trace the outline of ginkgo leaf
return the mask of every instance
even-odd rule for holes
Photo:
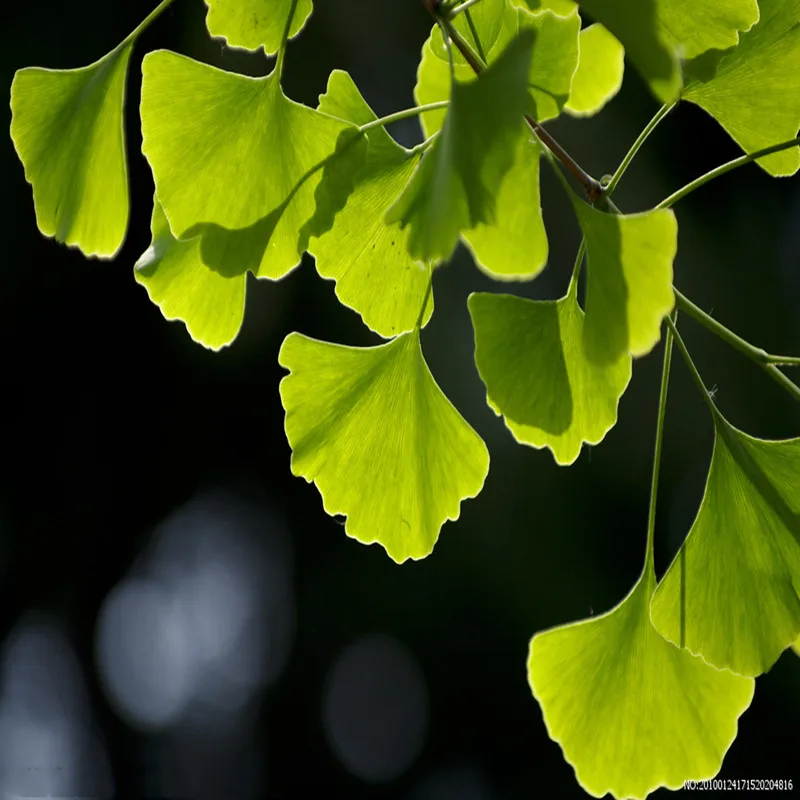
[[[624,73],[624,48],[617,38],[602,25],[595,23],[581,30],[579,40],[580,49],[578,66],[573,78],[568,101],[565,106],[565,110],[574,116],[582,117],[595,114],[617,94],[622,85]]]
[[[448,259],[456,245],[460,231],[495,219],[495,197],[502,179],[513,163],[513,146],[519,133],[519,120],[527,106],[527,77],[534,37],[532,31],[524,31],[480,77],[469,83],[455,83],[443,128],[433,145],[428,149],[403,192],[386,214],[387,223],[399,222],[403,228],[410,226],[408,245],[410,255],[423,261]]]
[[[141,113],[144,151],[153,171],[156,190],[174,236],[181,238],[201,232],[207,251],[203,260],[210,265],[214,253],[225,254],[232,263],[246,259],[258,276],[279,279],[299,263],[303,251],[299,232],[316,211],[314,194],[327,158],[335,152],[339,135],[351,125],[289,100],[282,92],[276,73],[256,79],[217,69],[163,49],[144,57]]]
[[[547,10],[535,14],[514,6],[509,0],[491,0],[491,5],[484,0],[480,5],[484,13],[473,24],[488,64],[492,64],[521,30],[532,30],[535,36],[528,86],[533,103],[532,114],[540,123],[558,116],[568,99],[579,59],[580,18],[575,9],[564,18]],[[423,47],[423,61],[418,72],[418,86],[429,80],[448,91],[438,99],[446,99],[449,93],[449,61],[439,28],[434,26],[428,42],[429,47]],[[467,66],[457,71],[455,76],[460,80],[469,80],[475,76]],[[460,31],[469,42],[474,44],[475,36],[470,28],[462,23]],[[454,60],[457,68],[466,64],[456,49]],[[426,52],[436,57],[436,62],[424,65]],[[456,16],[456,28],[462,19]],[[422,94],[430,94],[423,86]],[[486,14],[491,9],[493,16]]]
[[[718,667],[753,677],[767,671],[800,633],[800,439],[769,441],[753,438],[735,428],[716,411],[714,449],[705,492],[698,515],[682,547],[658,587],[651,608],[652,621],[661,634]]]
[[[156,196],[152,217],[152,243],[135,265],[135,278],[147,291],[152,302],[158,305],[166,320],[183,320],[192,339],[209,348],[217,350],[231,343],[239,332],[244,316],[246,276],[245,272],[223,274],[209,268],[202,261],[199,237],[184,241],[174,239],[160,204]]]
[[[458,519],[461,501],[479,494],[489,469],[489,455],[484,443],[439,389],[425,362],[420,347],[418,328],[378,347],[356,348],[316,341],[294,332],[288,336],[281,347],[278,361],[292,373],[281,381],[280,393],[286,413],[285,430],[292,451],[291,472],[317,484],[327,514],[346,514],[346,534],[364,543],[379,542],[393,560],[420,559],[431,553],[444,521]]]
[[[591,796],[602,797],[609,791],[616,798],[643,798],[660,787],[680,789],[685,780],[703,780],[717,775],[726,752],[736,737],[739,716],[751,705],[755,681],[715,668],[663,639],[651,625],[648,610],[656,579],[649,565],[626,598],[608,613],[536,634],[531,640],[528,663],[528,678],[533,693],[541,707],[548,734],[561,746],[565,760],[573,766],[578,782]]]
[[[288,35],[292,38],[302,30],[313,9],[312,0],[205,0],[208,10],[206,20],[206,26],[211,36],[224,38],[229,46],[253,50],[263,47],[267,56],[274,54],[279,49],[291,12],[292,17]]]
[[[792,646],[792,647],[795,652],[799,657],[800,655],[800,638],[799,636],[797,640]]]
[[[496,197],[496,215],[493,224],[480,224],[473,228],[462,232],[462,239],[472,254],[476,265],[495,279],[513,281],[531,280],[540,273],[547,263],[549,248],[542,215],[540,193],[540,168],[541,146],[531,135],[525,123],[520,120],[521,132],[514,150],[514,160],[511,168],[502,182]]]
[[[674,307],[674,293],[672,288],[673,264],[677,249],[677,221],[671,209],[661,209],[637,214],[621,215],[602,212],[574,197],[573,202],[586,242],[588,269],[585,324],[583,331],[584,346],[589,360],[602,365],[615,363],[625,352],[637,357],[648,353],[659,340],[662,320]]]
[[[462,231],[462,239],[471,252],[478,267],[496,279],[507,280],[525,280],[534,278],[546,266],[548,255],[548,243],[541,210],[540,189],[540,166],[541,146],[532,137],[524,121],[521,117],[518,123],[519,132],[512,166],[503,179],[495,199],[495,217],[492,223],[480,223],[472,229]],[[448,66],[434,55],[431,38],[423,48],[415,92],[415,100],[420,106],[448,99],[450,95],[450,80]],[[445,110],[433,110],[420,115],[424,136],[429,137],[441,129],[445,116]],[[461,80],[475,79],[469,67],[456,65],[456,75]]]
[[[496,413],[503,416],[505,423],[517,441],[539,448],[550,447],[557,463],[564,465],[573,463],[580,453],[583,443],[598,444],[616,422],[618,403],[631,378],[631,359],[626,353],[609,366],[599,366],[588,361],[583,351],[584,315],[577,302],[577,282],[572,281],[568,295],[557,301],[534,301],[509,295],[477,293],[471,295],[468,302],[475,333],[475,361],[487,391],[487,402]]]
[[[114,257],[123,244],[128,223],[129,203],[123,122],[126,74],[133,42],[124,43],[90,66],[67,70],[53,70],[34,67],[17,70],[11,88],[11,137],[24,168],[26,180],[32,185],[37,224],[43,234],[67,245],[76,246],[87,256]]]
[[[360,314],[366,325],[385,338],[413,329],[416,323],[429,281],[429,274],[422,264],[409,256],[407,246],[409,230],[384,222],[385,213],[407,184],[420,158],[420,154],[407,150],[396,143],[382,126],[367,130],[366,137],[369,144],[366,164],[355,180],[353,191],[328,230],[310,241],[308,250],[315,257],[317,270],[321,276],[336,281],[336,294],[340,301]],[[326,93],[320,97],[319,109],[325,113],[360,126],[377,119],[347,73],[336,70],[330,76]],[[423,323],[429,320],[433,307],[432,299],[427,305]]]
[[[716,72],[710,80],[693,80],[687,83],[683,97],[707,110],[746,152],[753,152],[796,136],[800,127],[800,5],[794,0],[761,0],[761,20],[747,33],[742,35],[739,46],[722,56],[716,65]],[[794,174],[800,166],[800,149],[793,148],[758,159],[758,163],[770,174],[780,176]]]

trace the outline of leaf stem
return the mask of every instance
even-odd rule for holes
[[[385,126],[395,122],[414,117],[427,112],[445,108],[449,105],[449,101],[439,101],[402,110],[374,120],[359,127],[359,131],[363,133],[375,128]]]
[[[663,439],[664,423],[666,410],[671,363],[673,340],[673,328],[668,327],[665,336],[664,352],[654,453],[648,519],[645,570],[651,578],[655,579],[654,560],[654,537],[656,514],[657,496]],[[673,326],[677,320],[677,310],[673,310],[669,321]]]
[[[289,37],[291,26],[297,6],[298,0],[292,0],[287,20],[281,39],[281,44],[278,51],[275,69],[276,78],[280,82],[281,78],[286,48]]]
[[[120,44],[119,47],[123,47],[133,41],[151,25],[167,8],[174,0],[163,0]]]
[[[715,420],[719,413],[692,359],[684,342],[677,329],[676,325],[669,316],[665,320],[674,338],[689,369],[695,383],[699,389]]]
[[[568,290],[568,295],[577,292],[577,287],[582,265],[586,251],[586,241],[585,236],[582,237],[576,257]]]
[[[777,356],[772,355],[748,342],[712,317],[701,309],[678,290],[674,288],[676,299],[679,307],[684,310],[701,324],[732,347],[739,351],[759,365],[774,380],[798,400],[800,400],[800,388],[783,373],[775,364],[798,365],[800,358]]]
[[[454,63],[450,33],[451,28],[448,28],[444,23],[443,19],[439,17],[438,22],[441,31],[442,37],[447,53],[449,66],[451,85],[451,92],[455,81],[455,72]]]
[[[609,196],[613,193],[622,177],[642,146],[650,135],[658,125],[670,112],[677,105],[677,101],[670,104],[663,105],[656,113],[641,132],[628,151],[614,173],[609,183],[604,190],[604,194]]]
[[[656,207],[657,209],[670,207],[689,194],[714,179],[730,171],[767,155],[778,152],[800,145],[800,137],[798,137],[734,159],[706,173],[675,192],[660,202]]]
[[[463,12],[468,12],[469,8],[478,4],[482,0],[466,0],[466,1],[455,7],[447,13],[448,19],[452,19],[459,14]],[[477,44],[477,36],[475,36],[476,42]],[[472,23],[469,27],[473,28]]]
[[[478,0],[469,0],[466,4],[458,8],[454,13],[450,15],[450,19],[456,12],[465,11],[465,17],[475,42],[478,54],[483,61],[489,63],[480,41],[478,33],[470,12],[468,6],[480,1]]]
[[[421,330],[422,323],[432,290],[432,285],[433,269],[430,263],[428,264],[429,280],[418,317],[414,327],[418,330]]]

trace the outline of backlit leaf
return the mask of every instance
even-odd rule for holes
[[[246,276],[244,272],[224,274],[211,269],[202,262],[200,237],[182,241],[174,239],[160,204],[155,197],[152,219],[152,243],[135,265],[135,279],[145,287],[152,302],[158,305],[167,320],[182,320],[193,340],[215,350],[231,343],[239,332],[244,315]]]
[[[624,47],[604,26],[596,23],[581,30],[579,39],[580,51],[578,67],[573,77],[569,99],[565,107],[566,111],[575,116],[589,116],[601,110],[606,103],[614,97],[622,86],[624,71]]]
[[[206,21],[207,29],[212,36],[224,38],[229,46],[243,48],[249,50],[256,50],[263,46],[267,55],[271,55],[279,49],[289,16],[294,6],[294,10],[289,31],[289,38],[294,37],[304,26],[313,9],[312,0],[205,0],[208,9]]]
[[[664,209],[629,215],[619,215],[602,212],[574,197],[573,202],[586,242],[588,266],[586,317],[583,333],[586,354],[593,363],[604,365],[616,362],[623,353],[639,357],[649,352],[659,340],[662,320],[673,309],[672,266],[677,248],[677,222],[672,210]]]
[[[409,256],[407,246],[409,229],[402,230],[398,224],[389,225],[384,220],[385,213],[407,184],[421,156],[398,145],[382,126],[366,131],[369,146],[366,165],[355,179],[354,189],[328,231],[311,240],[308,250],[315,257],[317,270],[321,276],[335,280],[337,297],[345,305],[357,311],[369,327],[384,337],[390,337],[412,329],[416,323],[428,284],[429,275],[423,264]],[[363,126],[377,118],[366,103],[348,73],[336,70],[329,77],[327,93],[321,96],[319,108],[323,113]],[[423,322],[427,322],[434,308],[430,299]]]
[[[783,651],[798,639],[800,628],[800,439],[769,441],[753,438],[733,427],[717,412],[715,416],[715,443],[704,496],[696,520],[654,596],[651,611],[653,623],[662,635],[701,656],[709,663],[745,675],[758,675],[769,670]]]
[[[742,35],[740,45],[722,56],[716,66],[716,72],[710,80],[692,80],[687,84],[684,97],[708,111],[746,152],[753,152],[796,136],[800,127],[800,4],[793,0],[760,0],[761,20],[747,33]],[[800,166],[800,149],[793,148],[764,157],[757,162],[772,175],[781,176],[794,174]],[[699,75],[700,71],[694,69],[691,74]]]
[[[533,46],[533,32],[524,31],[483,75],[470,83],[454,85],[444,125],[436,141],[426,152],[404,191],[387,213],[385,221],[411,227],[408,245],[412,256],[424,261],[450,258],[461,231],[495,219],[495,197],[502,179],[513,163],[513,146],[519,133],[520,117],[527,106],[526,82]]]
[[[356,348],[316,341],[294,332],[288,336],[281,347],[279,363],[291,371],[280,383],[281,400],[286,411],[285,431],[292,450],[291,472],[317,484],[327,514],[346,514],[346,534],[364,543],[379,542],[395,562],[422,558],[431,553],[444,521],[458,519],[461,501],[479,494],[489,469],[489,455],[484,443],[442,393],[425,363],[420,346],[418,328],[378,347]]]
[[[739,716],[751,705],[755,681],[714,668],[663,639],[651,625],[648,610],[656,580],[651,567],[647,567],[625,600],[606,614],[536,634],[531,640],[528,664],[529,684],[541,707],[548,734],[561,746],[565,760],[573,766],[578,781],[589,794],[599,798],[609,792],[616,798],[643,798],[659,787],[681,789],[685,780],[703,780],[717,775],[726,752],[736,736]]]
[[[126,72],[133,43],[129,42],[115,49],[95,63],[79,69],[55,70],[32,67],[18,70],[11,86],[11,137],[25,169],[25,177],[32,186],[38,227],[43,234],[80,249],[87,256],[114,257],[122,245],[128,224],[129,204],[123,123]]]
[[[256,79],[220,70],[164,50],[147,54],[144,59],[141,109],[144,153],[153,169],[156,190],[173,233],[179,238],[203,232],[204,262],[213,266],[216,260],[246,265],[260,277],[280,278],[299,263],[304,248],[299,232],[315,212],[315,193],[326,160],[335,150],[338,137],[349,125],[287,99],[275,74]]]
[[[609,366],[599,366],[588,361],[583,350],[584,315],[577,302],[577,284],[573,282],[567,295],[558,301],[534,301],[509,295],[477,293],[469,297],[469,308],[475,332],[475,358],[479,373],[487,389],[487,400],[490,406],[505,422],[517,441],[539,448],[549,447],[558,463],[564,465],[574,463],[584,442],[597,445],[616,422],[618,402],[628,384],[631,374],[631,358],[625,353]]]

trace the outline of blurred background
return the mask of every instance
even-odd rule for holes
[[[2,327],[0,485],[0,789],[2,797],[237,798],[327,797],[480,800],[585,796],[546,730],[526,680],[527,643],[534,632],[605,611],[627,594],[642,566],[662,348],[636,363],[616,428],[568,469],[557,466],[549,453],[518,446],[487,406],[475,366],[466,297],[473,290],[507,291],[478,272],[463,249],[435,277],[436,313],[422,337],[425,355],[442,389],[487,442],[493,460],[484,491],[463,504],[460,521],[446,524],[430,558],[397,566],[378,545],[363,547],[323,512],[317,488],[291,476],[278,390],[280,342],[291,330],[353,346],[378,341],[335,297],[333,284],[317,277],[310,259],[279,283],[250,279],[244,328],[233,346],[215,355],[192,342],[180,322],[166,322],[133,277],[133,264],[150,243],[151,174],[141,152],[138,112],[141,57],[162,46],[224,68],[261,76],[271,69],[264,57],[231,51],[206,36],[201,0],[178,0],[137,43],[129,73],[126,126],[133,215],[124,248],[113,263],[90,260],[38,234],[31,195],[8,135],[0,141],[1,225],[0,323]],[[718,180],[681,203],[676,285],[735,331],[772,352],[800,354],[800,178],[772,180],[753,165]],[[324,0],[288,53],[283,82],[288,96],[314,106],[332,68],[347,69],[379,116],[410,106],[419,52],[431,24],[419,0]],[[16,69],[31,65],[60,68],[84,66],[110,50],[155,6],[155,0],[42,0],[6,5],[0,13],[0,82],[7,93]],[[656,536],[657,571],[665,570],[696,515],[711,454],[712,422],[677,355],[671,384]],[[614,197],[624,211],[641,210],[739,151],[703,110],[686,105],[660,125]],[[756,696],[722,767],[723,778],[798,778],[796,723],[800,709],[800,660],[789,650],[757,684]],[[754,435],[775,439],[800,435],[800,409],[753,365],[685,318],[681,327],[706,381],[730,422]],[[592,174],[611,172],[657,106],[630,68],[622,92],[596,119],[556,121],[549,128]],[[510,289],[531,298],[554,299],[564,293],[579,238],[574,218],[552,175],[543,166],[543,199],[551,249],[550,263],[539,279]],[[391,130],[407,146],[422,138],[413,119]]]

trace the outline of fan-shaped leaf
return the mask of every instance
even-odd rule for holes
[[[524,121],[520,118],[518,137],[512,166],[503,179],[495,199],[496,207],[495,219],[491,224],[481,223],[471,229],[462,232],[462,239],[472,253],[477,266],[494,278],[508,280],[524,280],[534,278],[546,265],[548,254],[548,243],[542,217],[539,184],[540,146],[531,136]],[[424,46],[415,89],[415,100],[421,105],[448,99],[450,94],[450,82],[448,66],[433,54],[434,33]],[[435,110],[420,115],[424,134],[429,137],[441,129],[446,112]],[[456,65],[456,74],[459,80],[469,81],[475,79],[469,67]],[[490,51],[490,63],[496,55],[497,47]],[[516,13],[512,8],[511,19],[515,21]]]
[[[508,295],[473,293],[468,300],[475,333],[475,361],[487,391],[487,401],[493,410],[502,417],[517,441],[540,448],[549,446],[558,464],[571,464],[578,457],[583,443],[598,444],[617,420],[617,405],[631,377],[631,359],[626,353],[607,367],[597,366],[586,359],[583,350],[584,315],[577,303],[575,281],[567,295],[558,301],[533,301]]]
[[[25,177],[32,186],[38,227],[43,234],[66,244],[76,246],[87,256],[114,257],[122,245],[128,224],[129,204],[123,121],[126,73],[133,42],[118,47],[92,65],[78,69],[54,70],[33,67],[20,70],[15,74],[11,89],[11,137],[25,169]]]
[[[366,131],[369,146],[366,165],[356,178],[354,188],[330,229],[311,240],[308,249],[315,258],[318,272],[323,277],[335,280],[337,297],[345,305],[357,311],[367,325],[385,338],[412,329],[416,323],[429,280],[428,271],[407,253],[408,230],[384,222],[385,213],[407,184],[421,156],[403,148],[392,139],[382,126]],[[358,125],[364,125],[377,118],[347,73],[334,70],[329,79],[327,93],[320,97],[319,111]],[[429,301],[423,322],[428,322],[434,304]]]
[[[595,23],[581,30],[579,40],[580,50],[578,67],[573,77],[568,101],[564,109],[574,116],[590,116],[601,110],[605,104],[613,98],[622,86],[624,71],[624,49],[621,43],[602,25]]]
[[[289,18],[289,14],[293,12],[289,33],[290,38],[298,34],[305,24],[313,9],[312,0],[205,0],[208,9],[206,21],[207,29],[212,36],[224,38],[229,46],[243,48],[249,50],[256,50],[263,46],[267,56],[278,51]]]
[[[339,135],[350,125],[286,99],[275,73],[263,78],[255,79],[223,71],[167,51],[150,52],[143,61],[142,116],[143,150],[153,170],[157,193],[174,234],[179,238],[198,233],[203,234],[204,262],[210,264],[223,260],[236,266],[244,262],[259,276],[280,278],[299,263],[303,248],[301,228],[315,214],[315,191],[327,158],[334,153]]]
[[[639,356],[648,353],[659,340],[661,321],[674,307],[674,295],[672,287],[672,265],[677,249],[677,222],[673,213],[664,209],[629,215],[619,215],[604,213],[574,197],[573,201],[586,242],[588,265],[588,273],[584,343],[588,358],[597,364],[609,364],[618,360],[623,353]]]
[[[800,628],[800,439],[769,441],[753,438],[734,428],[717,412],[715,416],[715,444],[704,497],[691,531],[656,591],[651,608],[652,621],[660,633],[672,642],[681,643],[713,665],[745,675],[758,675],[770,669],[781,653],[797,639]]]
[[[716,72],[710,80],[692,80],[687,84],[684,97],[708,111],[746,152],[752,152],[795,137],[800,127],[800,5],[794,0],[761,0],[761,20],[747,33],[742,35],[740,45],[722,56],[716,65]],[[800,149],[793,148],[758,159],[758,163],[770,174],[778,176],[794,174],[800,166]],[[698,75],[702,72],[690,65],[691,74]]]
[[[327,513],[347,515],[346,534],[364,543],[380,542],[393,560],[420,559],[431,553],[444,521],[458,519],[461,500],[478,495],[488,472],[489,456],[484,443],[441,392],[422,357],[418,328],[380,346],[360,349],[321,342],[294,333],[285,338],[278,361],[292,373],[281,381],[280,392],[286,415],[286,434],[292,449],[292,473],[318,485]]]
[[[246,278],[244,270],[237,274],[223,274],[203,264],[199,237],[184,241],[175,239],[172,235],[162,208],[156,196],[152,218],[152,243],[135,265],[135,279],[145,287],[152,302],[158,305],[167,320],[183,320],[192,339],[209,348],[217,350],[233,342],[240,329],[244,313]]]
[[[661,638],[650,623],[648,607],[656,583],[652,569],[647,568],[626,598],[607,614],[536,634],[531,640],[527,674],[534,695],[539,702],[550,737],[561,745],[565,759],[574,767],[578,781],[588,793],[598,798],[609,792],[616,798],[643,798],[660,786],[678,790],[686,779],[703,780],[717,775],[725,754],[736,736],[738,719],[753,699],[754,681],[712,667]]]
[[[443,128],[438,138],[425,154],[404,191],[386,215],[386,222],[400,222],[402,227],[410,225],[409,248],[411,255],[424,261],[449,258],[458,240],[459,233],[482,222],[491,222],[495,217],[495,195],[504,176],[513,163],[513,146],[519,133],[520,118],[527,106],[526,84],[534,38],[532,32],[524,31],[483,75],[468,84],[455,83]]]

